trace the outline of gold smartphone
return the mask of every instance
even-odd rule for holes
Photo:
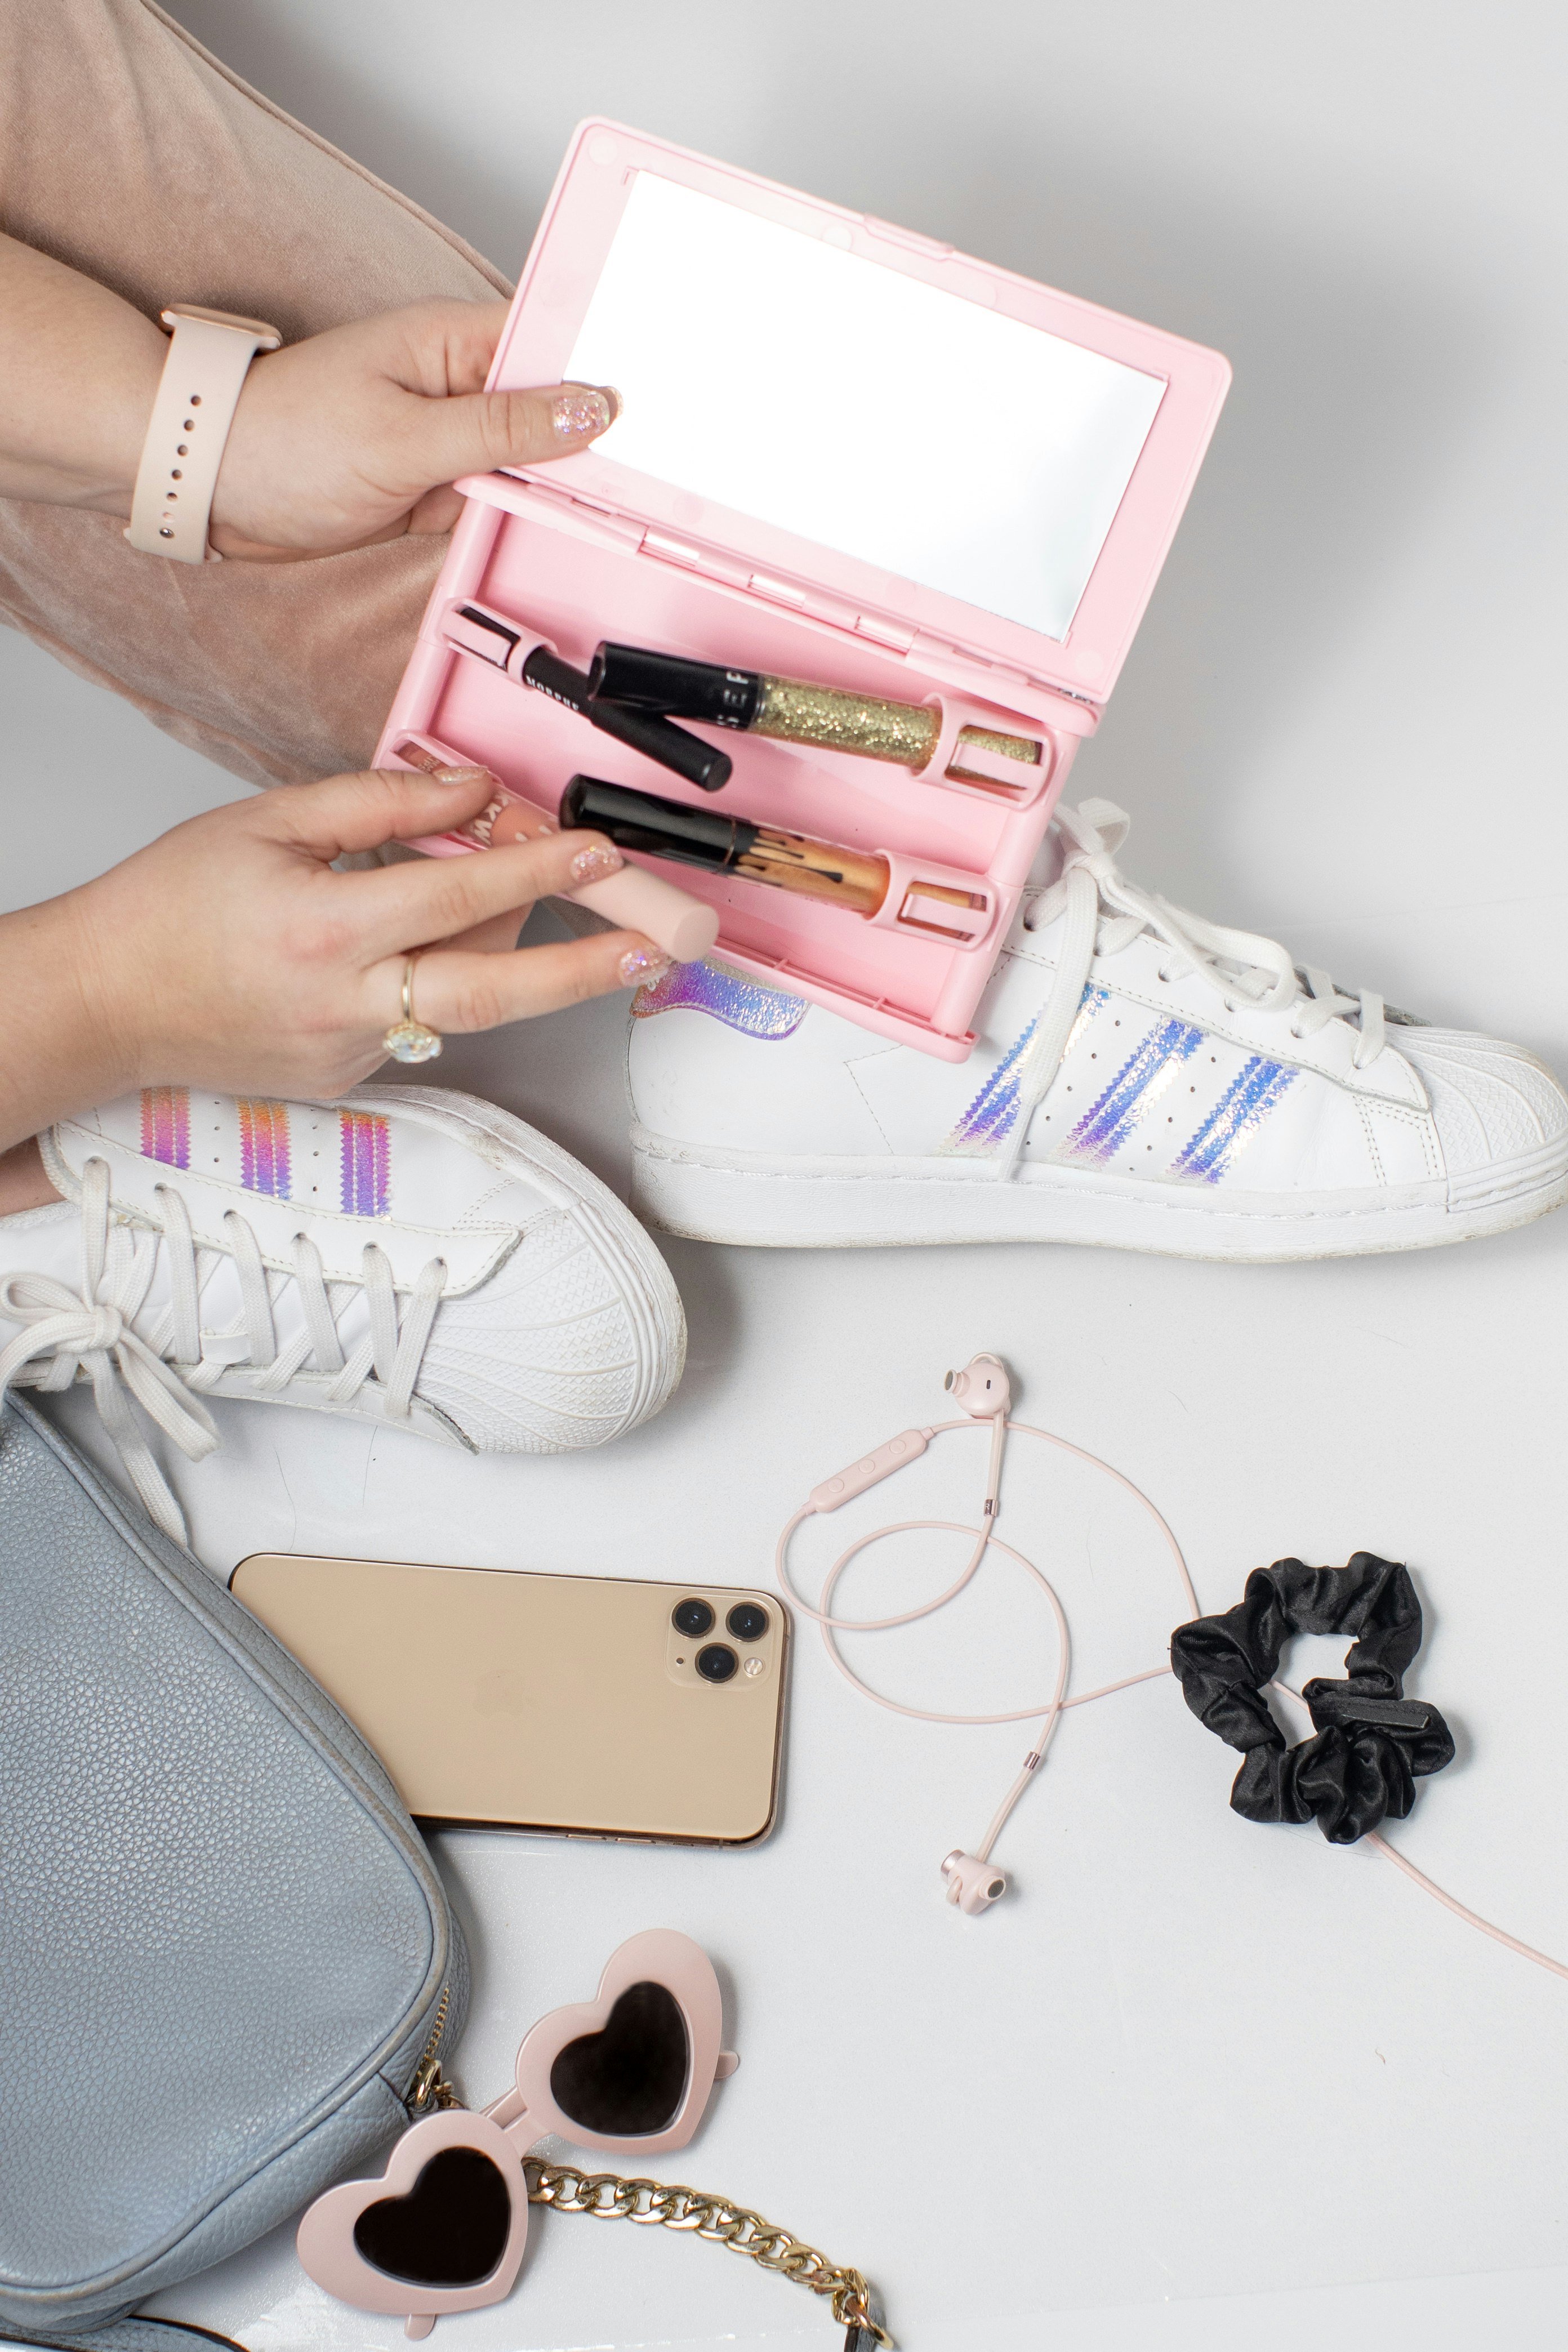
[[[790,1624],[776,1596],[735,1588],[258,1553],[236,1567],[229,1590],[311,1674],[379,1756],[412,1814],[426,1822],[625,1839],[740,1845],[766,1837],[776,1813]]]

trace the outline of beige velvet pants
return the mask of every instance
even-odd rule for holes
[[[0,227],[110,288],[154,318],[169,301],[198,302],[273,320],[289,341],[426,296],[489,299],[510,286],[455,235],[242,83],[149,0],[0,0]],[[428,536],[291,565],[173,564],[132,551],[116,518],[0,499],[0,614],[85,677],[126,697],[163,730],[255,784],[302,780],[367,765],[447,542]]]

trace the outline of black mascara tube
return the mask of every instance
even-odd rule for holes
[[[588,677],[592,696],[663,714],[741,730],[750,730],[761,711],[766,681],[763,675],[619,643],[602,642],[595,653]]]
[[[448,642],[503,672],[515,682],[545,694],[608,735],[667,768],[703,792],[717,792],[729,782],[733,766],[728,755],[649,710],[593,701],[588,678],[560,657],[550,645],[494,610],[477,604],[462,604],[448,609],[443,629]]]

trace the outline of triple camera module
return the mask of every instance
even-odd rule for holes
[[[710,1685],[724,1685],[742,1670],[737,1650],[723,1641],[704,1642],[692,1659],[697,1675]],[[742,1645],[761,1643],[768,1632],[771,1621],[768,1611],[756,1602],[742,1601],[730,1608],[724,1622],[728,1633]],[[715,1628],[716,1612],[707,1601],[693,1597],[680,1601],[672,1611],[672,1622],[678,1633],[692,1641],[700,1641]],[[745,1672],[752,1677],[762,1670],[760,1661],[747,1660]]]

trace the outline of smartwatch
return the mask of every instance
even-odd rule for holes
[[[276,351],[283,341],[279,330],[258,320],[193,305],[174,304],[160,313],[173,335],[142,453],[126,539],[139,551],[192,563],[220,560],[207,545],[208,523],[219,467],[245,377],[256,351]]]

